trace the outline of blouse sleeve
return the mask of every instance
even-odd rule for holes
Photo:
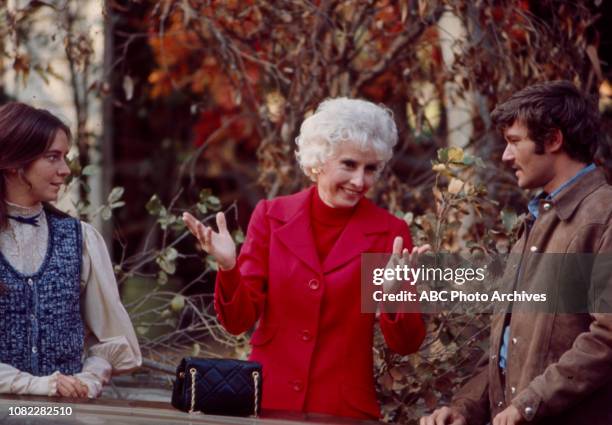
[[[89,386],[89,397],[97,397],[102,389],[102,385],[108,382],[112,374],[130,370],[141,365],[142,361],[141,353],[133,326],[125,308],[121,302],[111,260],[102,237],[93,226],[82,222],[83,238],[83,253],[81,283],[82,287],[81,310],[88,333],[86,340],[87,353],[82,372],[76,376]]]
[[[53,396],[57,395],[57,376],[60,372],[56,372],[51,375],[39,377],[21,371],[6,363],[0,363],[0,394],[15,394],[30,395]]]

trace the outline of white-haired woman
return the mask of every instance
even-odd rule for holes
[[[223,214],[217,214],[218,233],[185,213],[185,221],[204,249],[215,258],[219,265],[215,293],[215,307],[220,321],[230,333],[238,334],[246,331],[259,321],[251,340],[252,348],[251,359],[263,364],[263,408],[322,413],[348,417],[377,419],[380,413],[375,392],[372,354],[374,314],[361,313],[360,294],[360,257],[366,252],[403,252],[412,248],[411,238],[406,224],[366,199],[365,195],[390,157],[397,140],[397,130],[391,115],[387,110],[365,100],[339,98],[323,101],[314,114],[303,121],[297,140],[297,157],[303,170],[316,184],[296,194],[258,202],[252,215],[244,244],[238,257]],[[426,333],[419,313],[381,314],[380,324],[387,343],[397,353],[406,354],[417,351]]]

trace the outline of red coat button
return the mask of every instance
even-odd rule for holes
[[[312,338],[312,336],[309,330],[303,330],[302,333],[302,340],[306,342],[310,341]]]
[[[315,279],[311,279],[308,284],[309,288],[313,290],[317,290],[319,287],[320,286],[319,281]]]
[[[294,392],[301,392],[303,389],[303,385],[302,381],[298,380],[296,380],[292,382]]]

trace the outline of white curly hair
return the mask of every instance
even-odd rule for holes
[[[393,149],[398,139],[397,129],[391,111],[386,108],[364,100],[341,97],[324,100],[317,108],[313,114],[304,120],[300,128],[300,133],[295,140],[297,146],[296,157],[300,166],[306,175],[314,181],[316,180],[316,172],[333,154],[338,145],[343,142],[347,142],[363,150],[373,149],[383,165],[392,157]]]

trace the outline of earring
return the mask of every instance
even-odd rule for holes
[[[319,168],[315,167],[313,167],[312,169],[311,167],[311,172],[313,175],[317,175],[319,174],[321,170]]]

